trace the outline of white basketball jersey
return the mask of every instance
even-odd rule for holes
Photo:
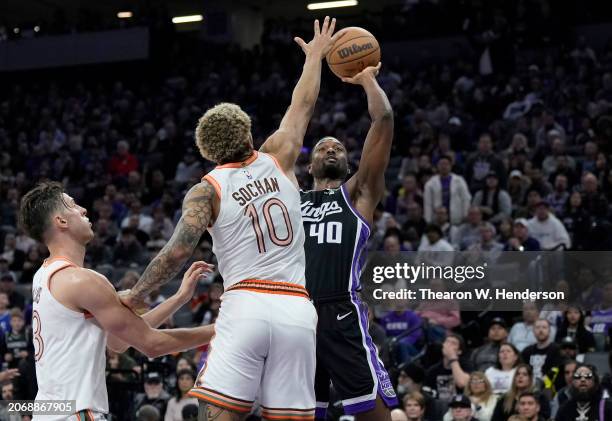
[[[305,275],[304,234],[301,216],[300,196],[298,190],[282,171],[273,157],[264,153],[255,151],[253,156],[244,162],[220,165],[203,177],[214,186],[220,198],[220,209],[216,220],[209,230],[213,240],[213,250],[218,260],[218,268],[224,280],[224,286],[226,290],[232,285],[243,280],[260,280],[289,283],[305,286]]]
[[[38,389],[36,400],[76,400],[75,412],[88,409],[97,412],[108,413],[108,400],[105,375],[106,363],[106,348],[107,336],[105,332],[89,320],[85,314],[67,308],[53,297],[49,289],[49,279],[60,270],[76,265],[67,260],[59,258],[46,261],[34,276],[32,288],[33,298],[33,339],[35,351],[35,360]],[[33,420],[64,420],[66,416],[35,416]]]

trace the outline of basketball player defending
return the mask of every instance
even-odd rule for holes
[[[393,113],[387,97],[376,81],[380,65],[376,67],[368,67],[352,78],[342,78],[344,82],[361,85],[366,92],[371,123],[365,142],[358,171],[346,181],[348,174],[347,151],[341,142],[332,137],[324,137],[313,148],[309,170],[314,179],[314,190],[301,193],[303,219],[306,236],[306,269],[307,289],[314,302],[319,317],[317,332],[317,364],[315,390],[317,403],[316,417],[324,420],[329,398],[330,379],[341,398],[346,414],[355,414],[358,421],[382,421],[391,419],[388,407],[397,405],[397,399],[387,372],[379,358],[368,331],[367,307],[359,299],[360,277],[375,207],[380,201],[385,190],[384,174],[388,164],[393,135]]]
[[[136,315],[122,304],[112,284],[102,275],[83,267],[86,245],[94,236],[85,210],[63,191],[61,183],[43,182],[27,193],[21,201],[20,214],[21,223],[31,237],[44,243],[50,251],[50,256],[36,273],[33,282],[33,338],[38,389],[37,400],[76,400],[76,413],[71,416],[36,416],[33,420],[58,420],[83,421],[103,420],[109,409],[105,378],[107,334],[109,347],[121,352],[131,345],[148,356],[154,357],[195,347],[208,342],[213,335],[212,325],[188,329],[155,330],[151,325],[158,325],[192,296],[197,280],[201,275],[211,272],[211,268],[203,262],[195,262],[185,275],[182,288],[187,284],[188,295],[161,304],[142,318]]]
[[[264,143],[259,152],[253,149],[250,118],[237,105],[222,103],[207,111],[199,121],[196,131],[196,143],[203,157],[219,164],[189,191],[184,199],[182,216],[171,239],[147,268],[124,302],[132,306],[176,273],[191,254],[206,229],[210,232],[225,290],[207,363],[199,375],[190,394],[200,400],[199,420],[240,420],[249,412],[256,396],[262,406],[262,417],[268,420],[313,420],[315,409],[314,393],[316,313],[305,289],[304,234],[300,211],[300,199],[294,167],[319,91],[322,60],[333,44],[335,21],[326,17],[321,28],[315,20],[313,38],[308,44],[296,37],[306,56],[302,74],[293,92],[291,103],[276,132]]]

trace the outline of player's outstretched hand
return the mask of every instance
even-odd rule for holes
[[[379,73],[381,66],[380,61],[377,66],[371,66],[367,67],[352,77],[344,77],[340,79],[346,83],[361,85],[368,79],[375,79]]]
[[[181,285],[176,294],[181,301],[187,303],[193,296],[199,280],[208,275],[214,271],[214,266],[203,261],[195,261],[185,273]]]
[[[321,28],[318,19],[314,21],[314,35],[311,41],[307,43],[300,37],[295,37],[294,40],[302,49],[307,56],[310,54],[314,54],[321,59],[323,59],[332,47],[337,38],[337,34],[333,35],[335,29],[336,19],[326,16]]]

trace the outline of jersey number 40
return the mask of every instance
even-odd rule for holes
[[[317,244],[330,243],[335,243],[340,244],[342,237],[342,223],[335,221],[329,221],[331,222],[314,224],[310,225],[309,233],[310,237],[317,237]]]

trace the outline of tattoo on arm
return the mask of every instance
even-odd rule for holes
[[[215,193],[214,187],[207,182],[203,181],[191,189],[187,194],[183,203],[183,214],[177,225],[171,238],[155,258],[149,264],[138,282],[132,290],[132,294],[138,299],[142,300],[152,291],[169,281],[178,273],[192,253],[199,241],[201,236],[206,230],[212,218],[212,205]]]
[[[239,414],[230,411],[226,409],[214,406],[200,400],[199,404],[198,417],[198,421],[239,421],[243,419]]]

